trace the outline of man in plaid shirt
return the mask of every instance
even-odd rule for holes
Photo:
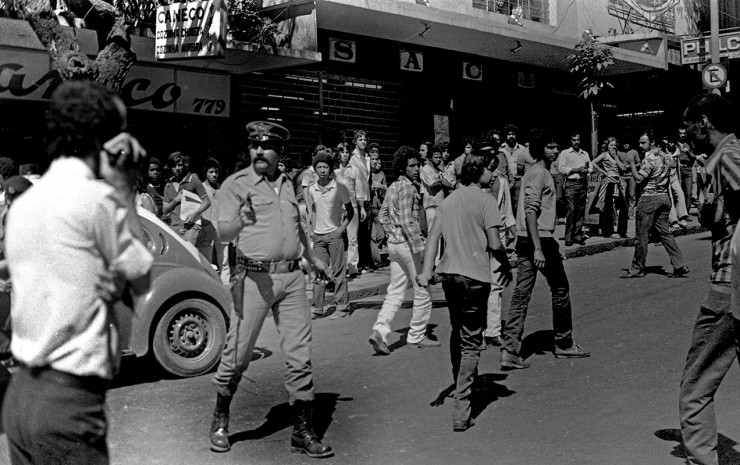
[[[738,344],[736,327],[740,327],[731,313],[731,295],[732,261],[730,251],[733,234],[740,215],[740,142],[731,131],[736,120],[730,102],[719,95],[704,93],[692,99],[684,113],[683,119],[696,153],[711,153],[706,163],[707,185],[704,200],[699,206],[700,222],[712,233],[712,268],[710,289],[696,319],[680,389],[679,408],[682,436],[692,464],[718,464],[718,442],[714,403],[714,396],[722,380],[737,356]]]
[[[416,282],[416,277],[422,270],[422,264],[425,242],[422,232],[420,212],[421,196],[414,183],[418,183],[420,174],[420,154],[409,146],[402,146],[394,153],[393,166],[399,177],[389,188],[379,214],[380,220],[388,236],[388,251],[390,263],[390,281],[385,299],[372,330],[369,340],[377,355],[390,355],[387,338],[391,331],[390,324],[403,302],[409,279],[414,287],[413,314],[407,338],[407,346],[421,348],[438,347],[442,344],[438,341],[428,339],[425,334],[431,314],[431,298],[427,289]]]

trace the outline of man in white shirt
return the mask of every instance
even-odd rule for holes
[[[320,258],[331,267],[331,278],[335,284],[334,292],[336,307],[335,317],[343,317],[347,315],[348,307],[348,292],[346,278],[346,264],[343,235],[354,214],[349,192],[343,184],[336,182],[333,176],[333,161],[330,155],[323,151],[314,156],[313,165],[319,178],[307,188],[306,202],[309,216],[309,232],[312,237],[314,255]],[[313,319],[324,315],[325,296],[325,284],[323,280],[316,279],[313,286],[313,298],[311,306]]]
[[[569,246],[576,243],[584,246],[585,242],[582,230],[585,213],[588,187],[588,175],[591,170],[591,164],[589,154],[580,148],[581,137],[579,133],[573,133],[571,137],[571,148],[566,149],[561,152],[556,162],[558,171],[566,177],[565,184],[565,193],[567,209],[566,218],[565,245]]]
[[[39,463],[58,464],[108,464],[104,394],[120,364],[119,319],[113,314],[112,301],[127,281],[135,294],[146,293],[149,283],[148,272],[154,259],[136,235],[139,230],[134,207],[134,181],[145,154],[135,139],[125,133],[126,111],[123,102],[100,85],[85,81],[67,81],[59,86],[52,95],[49,112],[49,151],[55,158],[46,174],[27,192],[15,202],[8,215],[6,253],[15,292],[12,310],[13,338],[11,349],[22,368],[11,383],[6,398],[3,420],[13,464]],[[112,275],[106,284],[121,284],[109,293],[101,292],[101,278]]]

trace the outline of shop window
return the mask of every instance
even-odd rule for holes
[[[486,11],[497,12],[508,16],[516,12],[517,8],[521,6],[522,18],[532,21],[545,23],[549,23],[549,19],[548,8],[549,10],[548,0],[472,0],[472,4],[474,8],[486,10]]]

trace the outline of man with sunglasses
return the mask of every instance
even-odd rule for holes
[[[210,432],[210,446],[212,451],[225,452],[230,449],[228,428],[230,403],[241,379],[249,364],[255,344],[267,314],[272,311],[286,358],[287,371],[285,385],[289,394],[294,420],[294,428],[291,440],[292,450],[317,459],[333,455],[332,449],[320,442],[311,426],[314,396],[311,356],[311,316],[304,275],[299,265],[302,244],[304,257],[313,264],[318,274],[326,276],[330,273],[325,263],[313,256],[300,222],[300,215],[292,183],[278,168],[278,160],[283,151],[283,143],[291,137],[286,127],[267,121],[255,121],[247,125],[250,148],[251,165],[229,176],[222,185],[217,206],[217,231],[222,242],[237,239],[237,266],[232,277],[234,304],[222,357],[214,379],[217,389],[217,400]]]

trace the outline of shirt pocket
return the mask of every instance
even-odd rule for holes
[[[274,217],[275,203],[274,199],[260,195],[252,196],[251,199],[252,206],[255,212],[257,223],[267,224]]]

